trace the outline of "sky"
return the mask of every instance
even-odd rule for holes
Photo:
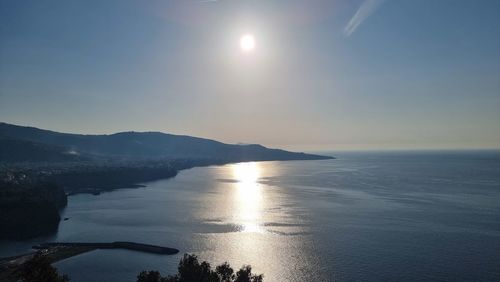
[[[311,0],[252,0],[74,1],[0,0],[0,121],[73,133],[112,133],[122,131],[158,131],[210,138],[229,143],[254,143],[296,150],[419,149],[500,148],[500,0],[361,0],[357,1]],[[251,52],[245,52],[239,47],[241,36],[252,33],[256,46]]]

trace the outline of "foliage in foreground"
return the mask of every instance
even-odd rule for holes
[[[40,254],[36,254],[33,258],[24,263],[20,271],[20,281],[27,282],[38,282],[42,281],[59,282],[67,282],[71,280],[66,275],[60,276],[56,268],[52,267],[47,257]]]
[[[172,276],[162,277],[158,271],[142,271],[137,277],[137,282],[263,282],[263,274],[258,275],[252,274],[252,269],[250,265],[245,265],[235,272],[227,262],[219,265],[213,270],[208,262],[204,261],[200,263],[196,255],[185,254],[179,263],[178,268],[178,273]],[[60,275],[55,267],[51,266],[50,261],[46,256],[37,253],[34,257],[23,264],[17,273],[17,278],[12,281],[33,282],[40,282],[44,281],[51,282],[67,282],[71,280],[65,275]]]
[[[263,274],[257,275],[251,273],[251,266],[247,265],[242,267],[235,273],[231,266],[226,262],[218,266],[213,270],[208,262],[204,261],[200,263],[196,255],[185,254],[179,263],[177,275],[172,276],[162,277],[158,271],[142,271],[137,277],[137,282],[263,282]]]

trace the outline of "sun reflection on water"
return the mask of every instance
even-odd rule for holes
[[[241,226],[241,232],[263,233],[265,231],[262,226],[262,208],[263,204],[262,187],[259,183],[260,173],[260,168],[258,163],[252,162],[247,163],[241,163],[233,165],[233,175],[236,181],[236,191],[234,194],[234,211],[233,216],[237,224]]]

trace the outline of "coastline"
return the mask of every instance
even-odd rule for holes
[[[215,166],[243,162],[278,161],[309,160],[319,160],[334,159],[334,157],[314,155],[306,155],[308,158],[290,159],[275,159],[242,157],[235,159],[187,159],[159,160],[125,161],[101,163],[97,162],[71,163],[21,163],[6,165],[0,165],[0,187],[4,196],[0,199],[0,215],[0,228],[7,231],[0,234],[0,239],[13,240],[22,240],[55,234],[62,219],[59,215],[66,205],[68,196],[79,194],[87,194],[98,195],[102,193],[120,189],[146,187],[143,183],[175,177],[180,171],[197,167]],[[44,187],[43,191],[39,187]]]
[[[0,258],[0,281],[17,281],[17,275],[23,264],[27,261],[33,258],[36,254],[40,254],[46,257],[51,264],[68,258],[99,249],[123,249],[156,254],[161,255],[173,255],[179,253],[178,249],[153,245],[131,242],[92,243],[68,242],[51,242],[40,244],[32,247],[37,251],[31,252],[15,256]]]
[[[179,172],[190,169],[200,167],[219,166],[244,162],[255,162],[278,161],[313,161],[330,160],[335,159],[335,157],[329,156],[322,156],[316,159],[288,159],[284,160],[276,159],[249,159],[226,161],[228,160],[177,160],[171,161],[169,169],[168,175],[156,175],[152,177],[134,181],[117,182],[108,184],[104,184],[101,182],[92,183],[91,185],[82,186],[82,184],[65,186],[64,189],[68,197],[69,196],[80,194],[89,194],[98,195],[104,192],[109,192],[120,189],[141,188],[148,187],[143,183],[160,180],[168,179],[176,177]],[[108,174],[106,177],[110,177]]]

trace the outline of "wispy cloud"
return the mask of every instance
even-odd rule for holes
[[[353,16],[345,27],[344,30],[344,35],[349,36],[356,31],[357,28],[381,5],[384,1],[385,0],[365,0],[361,5]]]

